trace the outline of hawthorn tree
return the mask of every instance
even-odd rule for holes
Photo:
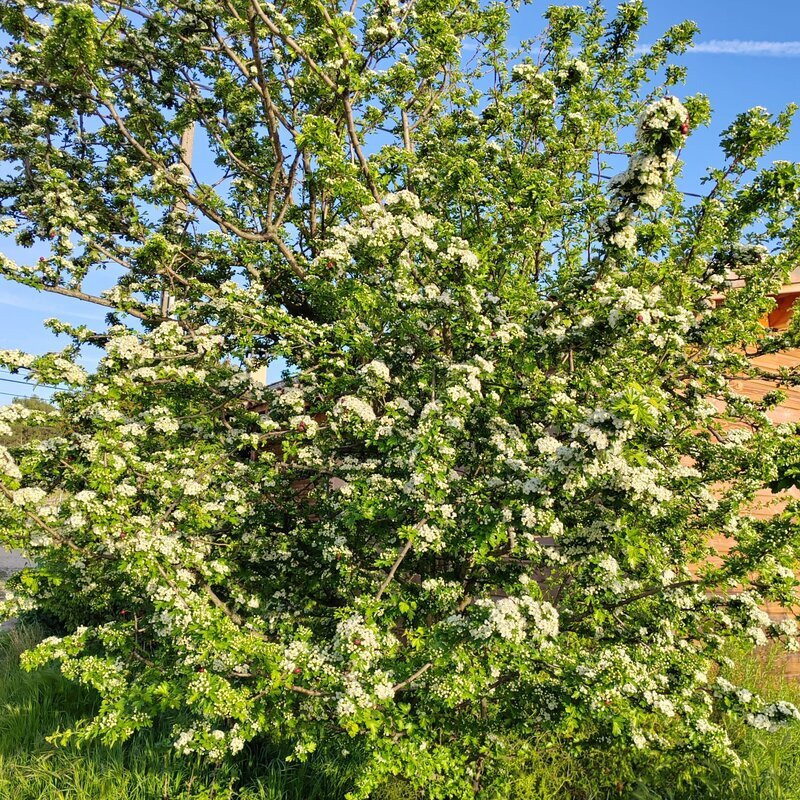
[[[720,717],[729,713],[770,731],[800,715],[789,703],[770,703],[715,676],[730,639],[797,641],[793,622],[773,623],[760,607],[765,600],[795,604],[799,537],[794,505],[769,521],[742,515],[757,493],[798,461],[797,426],[769,421],[787,372],[761,402],[737,395],[727,379],[758,373],[751,356],[795,342],[758,325],[798,256],[800,171],[794,162],[759,163],[786,136],[793,108],[774,116],[759,107],[739,115],[722,134],[720,164],[706,173],[702,197],[685,197],[674,184],[691,131],[710,117],[705,97],[676,98],[685,69],[672,63],[692,42],[693,23],[678,24],[643,52],[636,45],[647,15],[641,0],[626,1],[609,17],[600,4],[550,7],[542,33],[511,52],[506,43],[512,7],[469,0],[355,0],[350,7],[328,0],[148,0],[76,2],[5,0],[0,11],[5,38],[0,86],[2,231],[45,255],[22,264],[0,255],[0,272],[10,280],[109,308],[103,329],[49,323],[72,342],[61,354],[2,353],[2,365],[63,386],[54,412],[3,408],[6,424],[23,414],[61,426],[58,435],[1,453],[2,539],[34,559],[3,604],[6,616],[36,608],[57,614],[67,630],[26,655],[29,668],[57,659],[64,674],[99,690],[98,715],[63,735],[119,741],[161,717],[173,720],[176,748],[223,759],[259,736],[304,757],[322,742],[356,752],[362,764],[352,797],[363,798],[394,774],[435,798],[508,795],[506,761],[555,736],[576,749],[737,762]],[[255,369],[280,359],[287,365],[280,387],[254,380]],[[728,554],[711,560],[710,537],[723,531],[737,542]],[[105,350],[96,372],[81,369],[79,352],[93,346]],[[189,131],[197,143],[193,162],[184,144]]]

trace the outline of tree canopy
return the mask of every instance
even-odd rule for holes
[[[798,536],[795,506],[767,521],[742,515],[757,493],[798,460],[797,426],[769,420],[787,373],[761,402],[736,394],[728,379],[758,373],[751,356],[792,343],[796,334],[767,333],[758,322],[798,257],[799,166],[760,159],[787,136],[792,111],[745,110],[725,130],[699,199],[674,186],[692,130],[710,118],[706,98],[675,96],[686,72],[676,61],[697,32],[691,22],[674,26],[644,52],[636,46],[647,15],[641,0],[625,1],[609,16],[600,2],[547,9],[543,32],[511,51],[506,43],[513,6],[464,0],[382,0],[344,5],[329,0],[132,0],[128,3],[5,0],[0,15],[6,38],[0,75],[1,230],[48,254],[27,264],[0,255],[0,274],[19,283],[108,307],[102,330],[50,322],[72,342],[61,354],[1,353],[0,364],[67,387],[58,397],[59,434],[0,456],[0,537],[35,560],[2,605],[7,615],[35,607],[58,615],[66,630],[27,655],[30,668],[56,658],[67,676],[98,688],[98,715],[64,736],[121,740],[160,717],[172,720],[175,747],[221,759],[261,736],[301,757],[334,741],[363,764],[352,797],[361,798],[397,774],[433,798],[508,797],[503,761],[554,736],[576,748],[737,763],[719,716],[728,712],[771,731],[800,715],[789,703],[770,703],[715,676],[729,639],[797,644],[794,622],[773,622],[760,607],[765,600],[796,603]],[[252,373],[279,358],[287,365],[281,386],[263,386]],[[736,541],[729,553],[713,560],[709,539],[722,531]],[[95,373],[79,367],[80,349],[105,349]],[[199,157],[188,159],[187,132],[193,133]],[[12,425],[18,411],[5,406],[0,421]],[[104,270],[109,287],[92,292]]]

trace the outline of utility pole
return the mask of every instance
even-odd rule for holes
[[[193,122],[182,132],[180,145],[181,157],[181,166],[183,175],[189,180],[191,176],[191,166],[193,155],[194,143],[195,123]],[[168,289],[165,284],[161,294],[160,309],[161,317],[166,318],[169,316],[172,304],[172,299]],[[184,213],[188,210],[185,199],[181,197],[176,203],[175,210]]]

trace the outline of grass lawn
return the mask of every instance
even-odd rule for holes
[[[314,764],[287,766],[275,757],[252,750],[237,768],[210,769],[191,759],[176,757],[172,748],[155,745],[156,735],[139,735],[123,746],[108,747],[98,743],[82,747],[50,745],[44,737],[60,728],[66,728],[92,708],[93,696],[64,679],[55,667],[27,673],[18,666],[18,654],[37,640],[36,631],[18,629],[0,634],[0,800],[235,800],[332,800],[343,796],[343,778],[331,764],[323,769]]]
[[[65,728],[92,708],[93,696],[76,688],[51,667],[29,674],[18,669],[18,654],[37,640],[36,630],[18,629],[0,634],[0,800],[342,800],[348,784],[345,766],[321,756],[303,765],[287,765],[273,754],[256,747],[248,749],[239,763],[215,769],[190,759],[176,757],[171,749],[157,746],[157,732],[138,736],[123,746],[108,747],[98,744],[78,748],[51,746],[44,737],[60,728]],[[538,763],[518,764],[514,800],[605,800],[620,798],[635,800],[800,800],[800,724],[772,736],[732,724],[730,731],[746,764],[734,777],[712,770],[701,786],[681,788],[670,774],[642,773],[619,791],[599,788],[596,777],[602,767],[577,763],[564,752],[545,751]],[[761,661],[750,657],[741,659],[733,678],[769,697],[781,697],[800,704],[800,684],[786,684]],[[400,784],[387,787],[378,800],[412,800]]]

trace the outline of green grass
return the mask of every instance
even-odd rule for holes
[[[171,748],[156,745],[156,736],[139,735],[124,745],[108,747],[98,743],[81,748],[50,745],[45,737],[90,712],[94,702],[92,695],[75,687],[53,667],[26,673],[18,667],[18,654],[38,640],[36,630],[17,629],[0,635],[0,800],[337,800],[344,795],[346,776],[336,764],[312,762],[288,765],[274,755],[254,749],[236,765],[214,769],[191,759],[177,757]]]
[[[49,745],[45,737],[91,712],[95,699],[63,678],[55,667],[26,674],[18,665],[19,653],[33,644],[40,635],[35,628],[20,628],[0,635],[0,800],[341,800],[349,785],[347,764],[318,755],[305,764],[287,764],[265,748],[251,747],[239,762],[214,769],[195,760],[177,757],[171,748],[157,745],[157,732],[139,735],[123,746],[106,747],[98,743],[81,748]],[[557,746],[537,748],[535,757],[510,765],[516,778],[510,800],[769,800],[800,800],[800,724],[772,736],[733,723],[729,731],[744,761],[743,769],[734,776],[712,767],[701,782],[689,788],[681,785],[674,770],[660,771],[656,765],[614,789],[614,775],[625,771],[606,761],[578,762]],[[800,684],[783,681],[771,663],[748,656],[738,659],[738,666],[729,677],[769,697],[788,699],[800,705]],[[397,783],[386,787],[377,800],[419,800]]]
[[[729,776],[717,769],[711,769],[702,791],[694,790],[695,794],[665,788],[659,793],[642,789],[634,797],[638,800],[718,800],[798,800],[800,796],[800,724],[790,725],[773,734],[757,731],[741,723],[730,723],[727,728],[737,751],[743,759],[742,769],[735,776]],[[757,658],[749,654],[741,654],[735,659],[736,667],[725,674],[735,683],[749,688],[769,700],[787,700],[800,707],[800,681],[782,678],[779,652],[775,650]]]
[[[687,773],[678,761],[662,765],[656,761],[643,768],[642,764],[619,765],[602,758],[594,763],[579,762],[564,752],[541,753],[535,762],[518,765],[516,800],[800,800],[800,723],[788,726],[773,734],[755,730],[742,723],[730,720],[727,724],[728,733],[742,761],[742,768],[734,773],[712,763],[701,771],[693,769],[691,779],[684,777]],[[736,666],[724,673],[733,683],[749,688],[769,700],[787,700],[800,707],[800,681],[783,678],[779,652],[775,650],[756,656],[751,652],[732,653]]]

